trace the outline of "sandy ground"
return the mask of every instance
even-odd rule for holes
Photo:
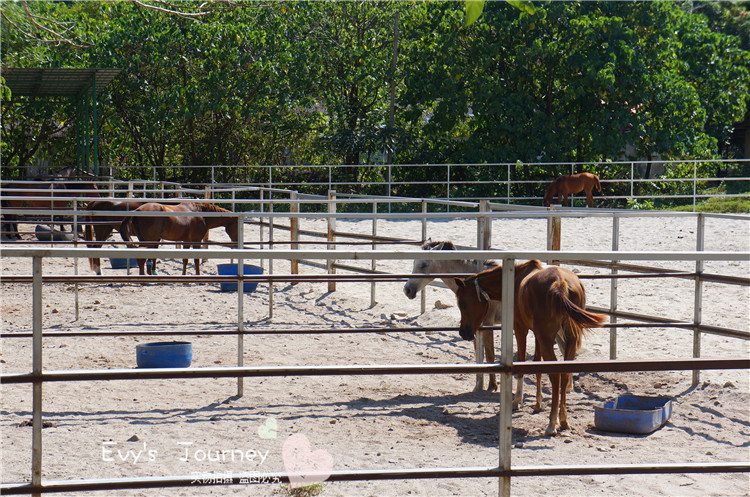
[[[258,378],[245,380],[245,396],[237,399],[234,379],[159,380],[59,383],[44,384],[44,479],[58,480],[214,473],[221,475],[281,471],[295,459],[288,451],[291,435],[304,435],[313,451],[336,470],[496,466],[498,459],[498,393],[474,392],[472,374],[420,376],[355,376]],[[513,414],[513,466],[750,461],[750,383],[747,371],[703,372],[700,385],[691,388],[689,372],[580,374],[568,399],[572,429],[554,437],[543,436],[549,412],[531,413],[533,379],[527,378],[525,407]],[[200,335],[201,330],[236,329],[237,293],[220,292],[217,285],[171,286],[99,283],[80,286],[80,319],[75,320],[72,284],[45,284],[43,302],[45,330],[194,330],[192,367],[236,366],[236,337]],[[275,284],[272,319],[268,317],[269,287],[265,283],[246,297],[245,317],[248,329],[351,328],[382,326],[457,326],[459,315],[453,294],[442,288],[428,287],[427,312],[420,315],[419,300],[406,300],[401,283],[377,283],[375,307],[371,307],[369,283],[340,284],[329,294],[325,283]],[[453,332],[263,335],[245,338],[245,365],[422,364],[473,362],[473,348]],[[677,474],[673,475],[525,477],[512,480],[513,495],[710,495],[725,496],[748,495],[749,474]],[[44,338],[44,369],[135,368],[135,344],[158,340],[148,337]],[[29,481],[31,462],[31,385],[2,385],[2,483]],[[664,427],[647,436],[607,433],[594,429],[594,406],[624,393],[673,397],[674,415]],[[324,496],[477,496],[497,494],[497,479],[480,478],[338,483],[325,482]],[[684,320],[693,320],[693,281],[649,279],[621,281],[619,309]],[[626,218],[621,221],[620,250],[694,250],[695,218]],[[646,328],[620,331],[617,357],[625,359],[689,358],[692,354],[692,331]],[[704,323],[748,330],[750,288],[707,284],[703,296]],[[521,250],[546,249],[544,219],[503,219],[494,221],[492,247]],[[563,249],[609,250],[611,221],[603,218],[562,220]],[[2,283],[2,332],[19,332],[31,329],[31,285]],[[709,219],[706,223],[706,250],[750,251],[750,222]],[[109,495],[273,495],[279,484],[105,492]],[[475,220],[430,221],[427,235],[467,246],[475,244]],[[5,338],[0,359],[3,372],[28,372],[31,368],[31,339]],[[703,357],[749,357],[749,343],[710,335],[703,337]],[[584,360],[606,360],[609,356],[609,330],[591,330],[578,357]],[[380,222],[378,235],[412,238],[422,232],[419,221]],[[606,307],[609,303],[609,280],[585,280],[590,305]],[[709,263],[706,272],[749,276],[748,263]],[[2,274],[31,274],[31,261],[2,258]],[[44,273],[73,274],[75,260],[45,260]],[[371,222],[338,220],[337,230],[371,233]],[[378,269],[402,274],[412,270],[409,261],[379,262]],[[182,262],[169,259],[161,263],[162,273],[180,274]],[[302,229],[323,229],[322,222],[302,221]],[[274,273],[289,273],[289,263],[275,262]],[[203,272],[216,274],[216,261],[208,261]],[[663,263],[669,267],[690,270],[693,264]],[[78,260],[80,274],[91,273],[85,260]],[[576,268],[582,275],[600,272],[592,268]],[[259,239],[254,227],[246,235],[248,241]],[[124,274],[126,270],[112,270],[104,263],[105,273]],[[216,230],[211,239],[225,239],[223,230]]]

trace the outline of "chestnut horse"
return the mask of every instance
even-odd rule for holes
[[[224,227],[232,242],[236,242],[238,235],[238,219],[234,217],[188,216],[172,216],[168,215],[152,217],[132,216],[125,218],[120,225],[120,234],[129,246],[133,245],[130,236],[133,232],[139,239],[138,247],[155,248],[162,239],[181,242],[188,248],[199,248],[209,230],[220,226]],[[232,212],[212,204],[194,203],[186,203],[172,206],[155,203],[147,203],[137,208],[134,212],[162,212],[166,213],[189,212],[204,212],[209,213]],[[139,274],[146,274],[144,269],[145,259],[138,259]],[[195,257],[194,262],[197,275],[200,275],[200,257]],[[183,259],[183,275],[186,274],[188,259]],[[148,272],[153,275],[153,268]]]
[[[477,273],[477,265],[476,261],[458,260],[415,260],[413,266],[413,275],[405,284],[403,290],[408,299],[414,299],[420,290],[424,288],[435,279],[429,275],[436,273]],[[483,330],[474,338],[475,357],[477,363],[482,363],[482,348],[487,363],[495,363],[494,342],[494,335],[493,330]],[[483,323],[487,327],[500,322],[500,304],[492,302]],[[420,247],[424,250],[456,250],[455,245],[450,241],[427,241]],[[476,377],[474,391],[482,391],[484,386],[483,376],[480,372]],[[490,373],[487,390],[492,391],[497,390],[496,375]],[[442,278],[443,283],[455,293],[457,288],[453,278]],[[482,269],[490,269],[498,265],[492,261],[484,261]]]
[[[552,361],[557,360],[554,350],[555,336],[560,333],[565,343],[563,350],[563,360],[573,360],[581,346],[582,338],[587,328],[599,327],[606,318],[602,315],[585,311],[585,291],[578,277],[570,270],[557,266],[542,267],[539,261],[533,260],[515,266],[514,296],[514,330],[518,339],[518,330],[523,330],[522,336],[531,328],[535,336],[537,349],[543,360]],[[464,280],[456,279],[458,304],[461,314],[460,336],[470,341],[480,326],[491,300],[500,300],[502,295],[502,266],[479,273]],[[549,423],[544,433],[552,436],[559,429],[567,429],[566,388],[570,377],[569,373],[549,373],[552,386],[552,399]]]
[[[124,218],[123,214],[113,215],[109,216],[94,216],[90,215],[86,217],[86,224],[84,232],[84,238],[89,242],[86,247],[102,247],[104,242],[107,240],[114,230],[119,228]],[[133,200],[123,201],[100,200],[89,202],[86,207],[86,211],[108,211],[121,212],[134,211],[144,203],[142,202]],[[99,257],[89,259],[91,268],[97,275],[101,275],[101,265]]]
[[[580,173],[571,175],[563,175],[554,180],[545,191],[544,200],[544,206],[549,207],[555,195],[559,196],[557,201],[563,205],[567,206],[567,195],[585,191],[588,207],[593,207],[593,198],[592,191],[595,186],[600,193],[602,191],[598,176],[590,173]]]
[[[35,181],[8,183],[3,186],[1,192],[4,197],[1,203],[2,207],[11,209],[66,210],[73,197],[100,197],[96,183],[72,181],[62,181],[62,179],[55,179],[51,181]],[[4,220],[3,235],[11,239],[21,239],[18,230],[18,214],[3,214]],[[57,222],[60,226],[61,231],[65,231],[62,222]],[[55,222],[53,214],[51,221]],[[59,178],[67,178],[66,175]]]

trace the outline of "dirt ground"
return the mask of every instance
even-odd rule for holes
[[[297,460],[290,450],[315,456],[324,469],[328,460],[334,470],[497,466],[498,456],[498,393],[473,391],[473,374],[291,377],[245,379],[245,396],[237,398],[235,379],[146,380],[44,383],[43,478],[53,480],[202,474],[229,475],[283,471]],[[691,387],[690,372],[580,374],[568,399],[572,429],[552,438],[544,435],[549,411],[532,413],[533,378],[526,378],[526,403],[513,416],[513,466],[522,466],[750,461],[750,379],[747,371],[705,371],[697,387]],[[343,333],[359,327],[457,326],[459,314],[453,294],[442,288],[428,287],[427,312],[420,314],[419,300],[408,300],[402,292],[403,282],[377,283],[375,307],[370,306],[370,283],[338,283],[336,292],[328,292],[325,283],[275,284],[273,296],[273,318],[269,318],[269,286],[262,284],[244,299],[247,330],[341,328],[341,334],[265,334],[245,337],[244,365],[432,364],[473,362],[473,347],[455,332]],[[195,337],[50,337],[44,339],[44,369],[100,369],[136,367],[135,345],[154,341],[187,339],[193,343],[193,368],[236,365],[237,337],[200,334],[206,330],[236,330],[237,293],[219,291],[218,285],[81,284],[79,288],[79,319],[75,321],[73,284],[47,284],[43,291],[44,330],[192,330]],[[512,481],[513,495],[616,495],[729,496],[748,495],[749,474],[677,474],[673,475],[521,477]],[[29,481],[31,465],[31,385],[2,385],[2,483]],[[674,404],[672,418],[665,426],[647,436],[599,432],[594,425],[594,406],[624,394],[671,396]],[[496,478],[323,483],[323,496],[478,496],[498,494]],[[688,279],[622,280],[619,285],[619,309],[692,322],[694,283]],[[620,250],[694,250],[696,245],[694,217],[644,218],[622,218]],[[691,358],[693,332],[675,329],[637,328],[618,332],[618,359]],[[747,331],[750,320],[750,288],[706,283],[703,298],[703,322]],[[545,250],[546,221],[520,218],[494,220],[492,247],[516,250]],[[563,250],[610,250],[611,221],[605,218],[563,218]],[[31,330],[31,285],[2,283],[2,332],[22,332]],[[750,251],[750,220],[707,219],[705,250]],[[105,492],[121,496],[273,495],[279,484],[218,486]],[[4,338],[0,358],[3,373],[31,371],[31,339]],[[427,235],[468,246],[475,244],[475,220],[430,221]],[[702,357],[749,357],[749,343],[706,334],[702,342]],[[609,356],[609,328],[589,332],[578,357],[583,360],[606,360]],[[380,222],[378,235],[411,238],[422,232],[419,221]],[[90,273],[86,260],[44,259],[45,274],[73,274],[76,262],[82,275]],[[609,306],[609,280],[585,280],[589,305]],[[747,262],[706,263],[706,272],[750,276]],[[2,275],[31,273],[31,260],[2,258]],[[370,234],[371,222],[338,220],[337,230]],[[410,261],[379,261],[377,269],[399,273],[411,272]],[[161,273],[180,274],[182,261],[161,261]],[[301,228],[324,230],[321,221],[302,220]],[[273,273],[289,273],[289,263],[275,261]],[[691,270],[692,263],[667,262],[666,267]],[[216,261],[207,261],[202,272],[216,274]],[[604,272],[593,268],[576,268],[582,275]],[[113,270],[104,262],[105,274],[124,274],[126,270]],[[225,240],[224,230],[216,230],[211,240]],[[258,240],[258,232],[248,228],[247,240]],[[549,402],[549,382],[545,377],[545,402]],[[303,265],[303,272],[321,272]]]

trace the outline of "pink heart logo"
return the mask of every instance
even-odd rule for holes
[[[293,434],[283,443],[282,456],[286,470],[289,476],[291,488],[301,487],[323,482],[330,476],[333,468],[333,459],[330,453],[321,449],[312,452],[307,436],[301,434]]]

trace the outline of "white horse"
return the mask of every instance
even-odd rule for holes
[[[486,261],[480,265],[477,261],[455,260],[414,260],[413,273],[427,275],[426,277],[411,277],[404,286],[404,292],[409,299],[414,299],[419,292],[435,279],[429,274],[452,273],[476,273],[483,270],[495,268],[497,264],[491,261]],[[493,330],[481,330],[481,333],[476,333],[474,337],[474,343],[476,362],[482,363],[482,349],[484,348],[487,363],[495,363]],[[484,326],[491,326],[501,321],[501,303],[492,301],[488,312],[483,322]],[[449,241],[436,242],[428,241],[422,245],[422,250],[456,250],[455,245]],[[453,278],[441,278],[444,284],[455,293],[458,288]],[[497,390],[496,374],[490,374],[487,389],[491,391]],[[483,375],[478,372],[474,391],[483,391]]]
[[[404,286],[404,292],[408,298],[414,299],[419,291],[423,289],[435,279],[429,274],[452,273],[475,273],[482,270],[495,268],[498,264],[493,261],[485,261],[479,269],[477,261],[455,260],[415,260],[413,267],[413,274],[422,274],[428,277],[411,277]],[[487,363],[495,363],[494,342],[494,335],[493,330],[480,330],[474,336],[475,355],[477,363],[482,363],[482,349],[484,348]],[[501,302],[492,300],[482,326],[492,326],[502,321]],[[456,250],[455,245],[449,241],[438,242],[428,241],[422,245],[422,250]],[[516,393],[513,400],[513,410],[519,409],[523,402],[523,377],[518,375]],[[517,361],[526,361],[526,340],[520,337],[520,330],[515,330],[519,348]],[[539,413],[542,409],[541,375],[537,374],[536,401],[533,410]],[[440,278],[455,294],[457,287],[454,278]],[[477,374],[474,391],[483,391],[483,374]],[[496,378],[494,374],[489,374],[488,390],[493,391],[497,390]],[[556,339],[559,349],[564,351],[564,342],[559,334]],[[539,347],[535,347],[534,360],[539,361],[538,353]],[[572,375],[571,381],[568,385],[568,390],[572,389]]]

